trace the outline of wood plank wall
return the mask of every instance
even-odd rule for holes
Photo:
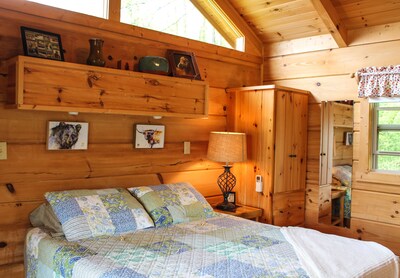
[[[105,40],[104,51],[108,67],[116,67],[118,59],[137,61],[141,56],[150,55],[165,56],[166,49],[177,49],[195,52],[201,75],[210,85],[209,117],[205,119],[164,118],[158,121],[151,117],[90,114],[82,114],[72,116],[66,113],[10,110],[4,108],[7,78],[4,66],[0,69],[0,140],[8,143],[8,160],[0,160],[0,241],[8,244],[0,250],[0,277],[8,277],[15,274],[22,276],[23,244],[26,231],[29,226],[28,214],[43,201],[43,193],[52,190],[83,188],[100,188],[120,186],[133,186],[184,181],[189,181],[202,193],[212,201],[221,193],[215,182],[222,170],[221,166],[206,159],[206,153],[209,131],[226,131],[227,96],[224,88],[229,87],[257,85],[261,83],[261,57],[190,40],[92,17],[43,6],[25,1],[0,1],[0,62],[15,56],[23,54],[19,27],[26,26],[60,34],[65,52],[65,61],[84,64],[89,51],[88,38],[99,37]],[[46,134],[48,120],[71,121],[83,121],[89,123],[89,149],[85,151],[46,151]],[[134,127],[136,123],[161,124],[166,126],[165,148],[155,150],[134,149],[132,144]],[[191,141],[191,155],[183,155],[183,141]],[[15,193],[8,192],[6,182],[14,185]]]
[[[349,32],[350,47],[330,49],[329,38],[323,36],[269,45],[265,45],[265,50],[263,84],[274,84],[293,87],[310,91],[312,95],[309,100],[308,147],[306,209],[306,225],[327,232],[359,238],[365,240],[375,240],[392,249],[396,254],[400,254],[399,236],[400,232],[400,223],[398,213],[399,209],[392,205],[399,202],[400,192],[400,176],[383,174],[372,176],[368,174],[368,141],[360,144],[360,138],[368,138],[368,104],[364,104],[364,110],[360,113],[360,101],[357,97],[357,84],[353,74],[360,68],[370,66],[383,66],[400,63],[400,57],[397,52],[400,47],[400,35],[397,24],[362,29]],[[354,132],[353,208],[354,213],[351,223],[351,229],[347,229],[323,225],[318,223],[319,175],[319,169],[321,102],[332,100],[352,100],[356,101],[354,108]],[[370,209],[376,210],[376,214],[361,213]],[[378,199],[380,203],[375,203],[373,199]]]

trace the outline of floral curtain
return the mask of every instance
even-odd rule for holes
[[[358,91],[360,99],[361,98],[392,97],[400,97],[400,64],[395,66],[379,67],[369,67],[358,70],[356,74],[359,81]]]

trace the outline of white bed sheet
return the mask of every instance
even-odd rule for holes
[[[334,235],[324,234],[315,230],[296,227],[282,227],[281,231],[294,248],[298,256],[303,267],[312,278],[346,278],[357,277],[380,278],[399,278],[399,259],[392,251],[381,245],[374,242],[362,241],[338,236]],[[330,249],[330,253],[325,251]]]

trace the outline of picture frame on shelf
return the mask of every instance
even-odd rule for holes
[[[56,150],[88,150],[88,132],[89,124],[85,122],[74,122],[52,121],[48,121],[47,142],[47,150],[53,151]]]
[[[144,149],[149,149],[164,148],[165,129],[165,125],[157,125],[141,124],[137,124],[135,127],[135,143],[134,141],[135,148]]]
[[[167,55],[172,74],[175,77],[180,77],[192,79],[201,80],[200,72],[199,71],[194,53],[193,52],[189,52],[174,50],[168,50]]]
[[[25,56],[35,57],[53,60],[64,61],[63,49],[62,47],[61,38],[59,34],[49,32],[31,28],[21,26],[21,34],[24,52]]]
[[[227,198],[229,203],[231,203],[235,205],[236,205],[236,192],[229,192],[228,194],[228,198]]]
[[[345,145],[348,146],[353,144],[353,132],[345,132]]]

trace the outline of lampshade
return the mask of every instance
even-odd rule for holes
[[[229,162],[241,162],[247,160],[246,133],[226,132],[211,132],[210,134],[208,148],[207,158],[213,161],[219,162],[223,162],[229,164]]]
[[[211,132],[209,138],[208,153],[207,155],[208,159],[218,162],[223,162],[227,164],[223,166],[225,170],[217,179],[217,183],[222,193],[224,201],[216,206],[218,207],[216,208],[227,211],[235,211],[236,206],[228,201],[229,193],[232,191],[236,184],[236,177],[229,171],[232,167],[228,162],[241,162],[247,160],[246,136],[244,133],[224,132]]]

